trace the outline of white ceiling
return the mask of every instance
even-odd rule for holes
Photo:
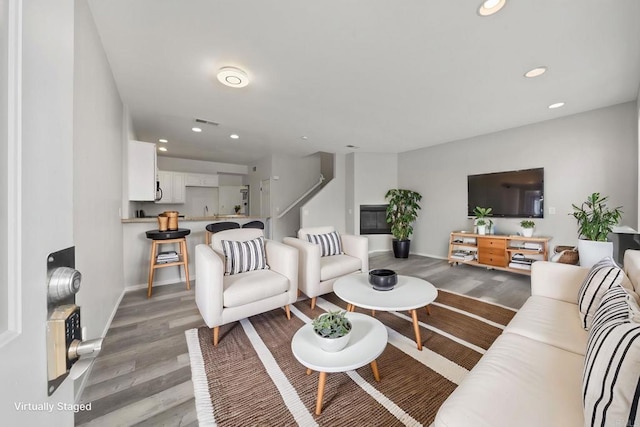
[[[500,13],[483,19],[476,12],[481,0],[88,0],[124,103],[130,108],[137,138],[151,143],[166,137],[169,156],[214,161],[248,164],[271,153],[308,154],[318,151],[345,153],[353,150],[344,146],[354,144],[363,152],[402,152],[634,100],[640,83],[640,0],[510,0]],[[220,85],[214,74],[222,66],[236,66],[246,71],[252,81],[246,88],[235,89]],[[527,70],[540,65],[548,66],[547,74],[532,80],[522,77]],[[217,127],[202,125],[203,133],[191,132],[196,117],[220,123]],[[560,101],[567,102],[564,108],[549,110],[547,105]],[[237,141],[228,138],[233,132],[241,136]]]

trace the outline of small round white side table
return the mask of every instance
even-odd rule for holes
[[[314,371],[319,371],[318,391],[315,414],[320,415],[322,408],[322,402],[327,372],[343,372],[354,370],[367,364],[371,364],[372,371],[376,381],[380,380],[376,359],[384,350],[387,344],[388,336],[385,326],[378,320],[366,315],[358,313],[347,313],[347,317],[352,324],[351,336],[347,345],[343,350],[336,352],[325,352],[320,348],[311,324],[307,324],[298,330],[292,339],[291,345],[293,354],[299,362],[307,368],[307,375]]]

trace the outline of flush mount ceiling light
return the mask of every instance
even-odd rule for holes
[[[217,75],[217,79],[223,84],[230,87],[239,88],[244,87],[248,85],[249,81],[247,74],[242,70],[238,68],[232,67],[223,67],[218,71]]]
[[[161,151],[166,152],[167,150],[167,148],[165,147],[159,147],[158,150]]]
[[[235,134],[231,134],[230,137],[232,139],[239,139],[239,135]]]
[[[166,139],[159,139],[158,141],[161,143],[168,143],[168,140]]]
[[[193,127],[192,130],[194,132],[202,132],[202,129],[197,127]]]
[[[547,71],[547,67],[545,66],[541,66],[532,69],[528,71],[523,75],[528,78],[532,78],[537,77],[543,74]]]
[[[563,102],[557,102],[559,103],[555,103],[548,106],[549,109],[556,109],[564,106],[566,104]]]
[[[489,16],[496,13],[504,7],[506,0],[485,0],[481,5],[478,10],[478,14],[481,16]]]

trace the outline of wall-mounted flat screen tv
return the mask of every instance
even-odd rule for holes
[[[544,195],[544,168],[531,169],[472,175],[468,175],[468,216],[474,216],[473,210],[476,206],[485,207],[491,207],[493,215],[497,217],[532,218],[543,218],[544,209],[543,205]]]

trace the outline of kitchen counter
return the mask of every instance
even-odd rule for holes
[[[130,288],[146,288],[148,278],[149,260],[151,248],[150,240],[146,236],[146,232],[158,227],[157,217],[122,219],[124,273],[125,287]],[[232,221],[237,222],[241,225],[254,220],[259,220],[265,222],[265,238],[270,235],[270,222],[268,218],[262,217],[239,215],[219,215],[211,216],[179,218],[178,227],[192,230],[186,239],[189,256],[189,269],[192,280],[196,278],[195,259],[195,245],[205,242],[205,228],[207,224],[223,221]],[[184,281],[182,269],[172,267],[159,269],[154,280],[154,286]],[[171,246],[169,245],[162,250],[171,250]]]
[[[220,215],[216,216],[187,217],[180,217],[178,222],[189,221],[211,221],[209,222],[232,220],[264,220],[264,217],[260,217],[243,215]],[[151,216],[153,217],[137,218],[121,219],[121,223],[157,223],[157,216]]]

